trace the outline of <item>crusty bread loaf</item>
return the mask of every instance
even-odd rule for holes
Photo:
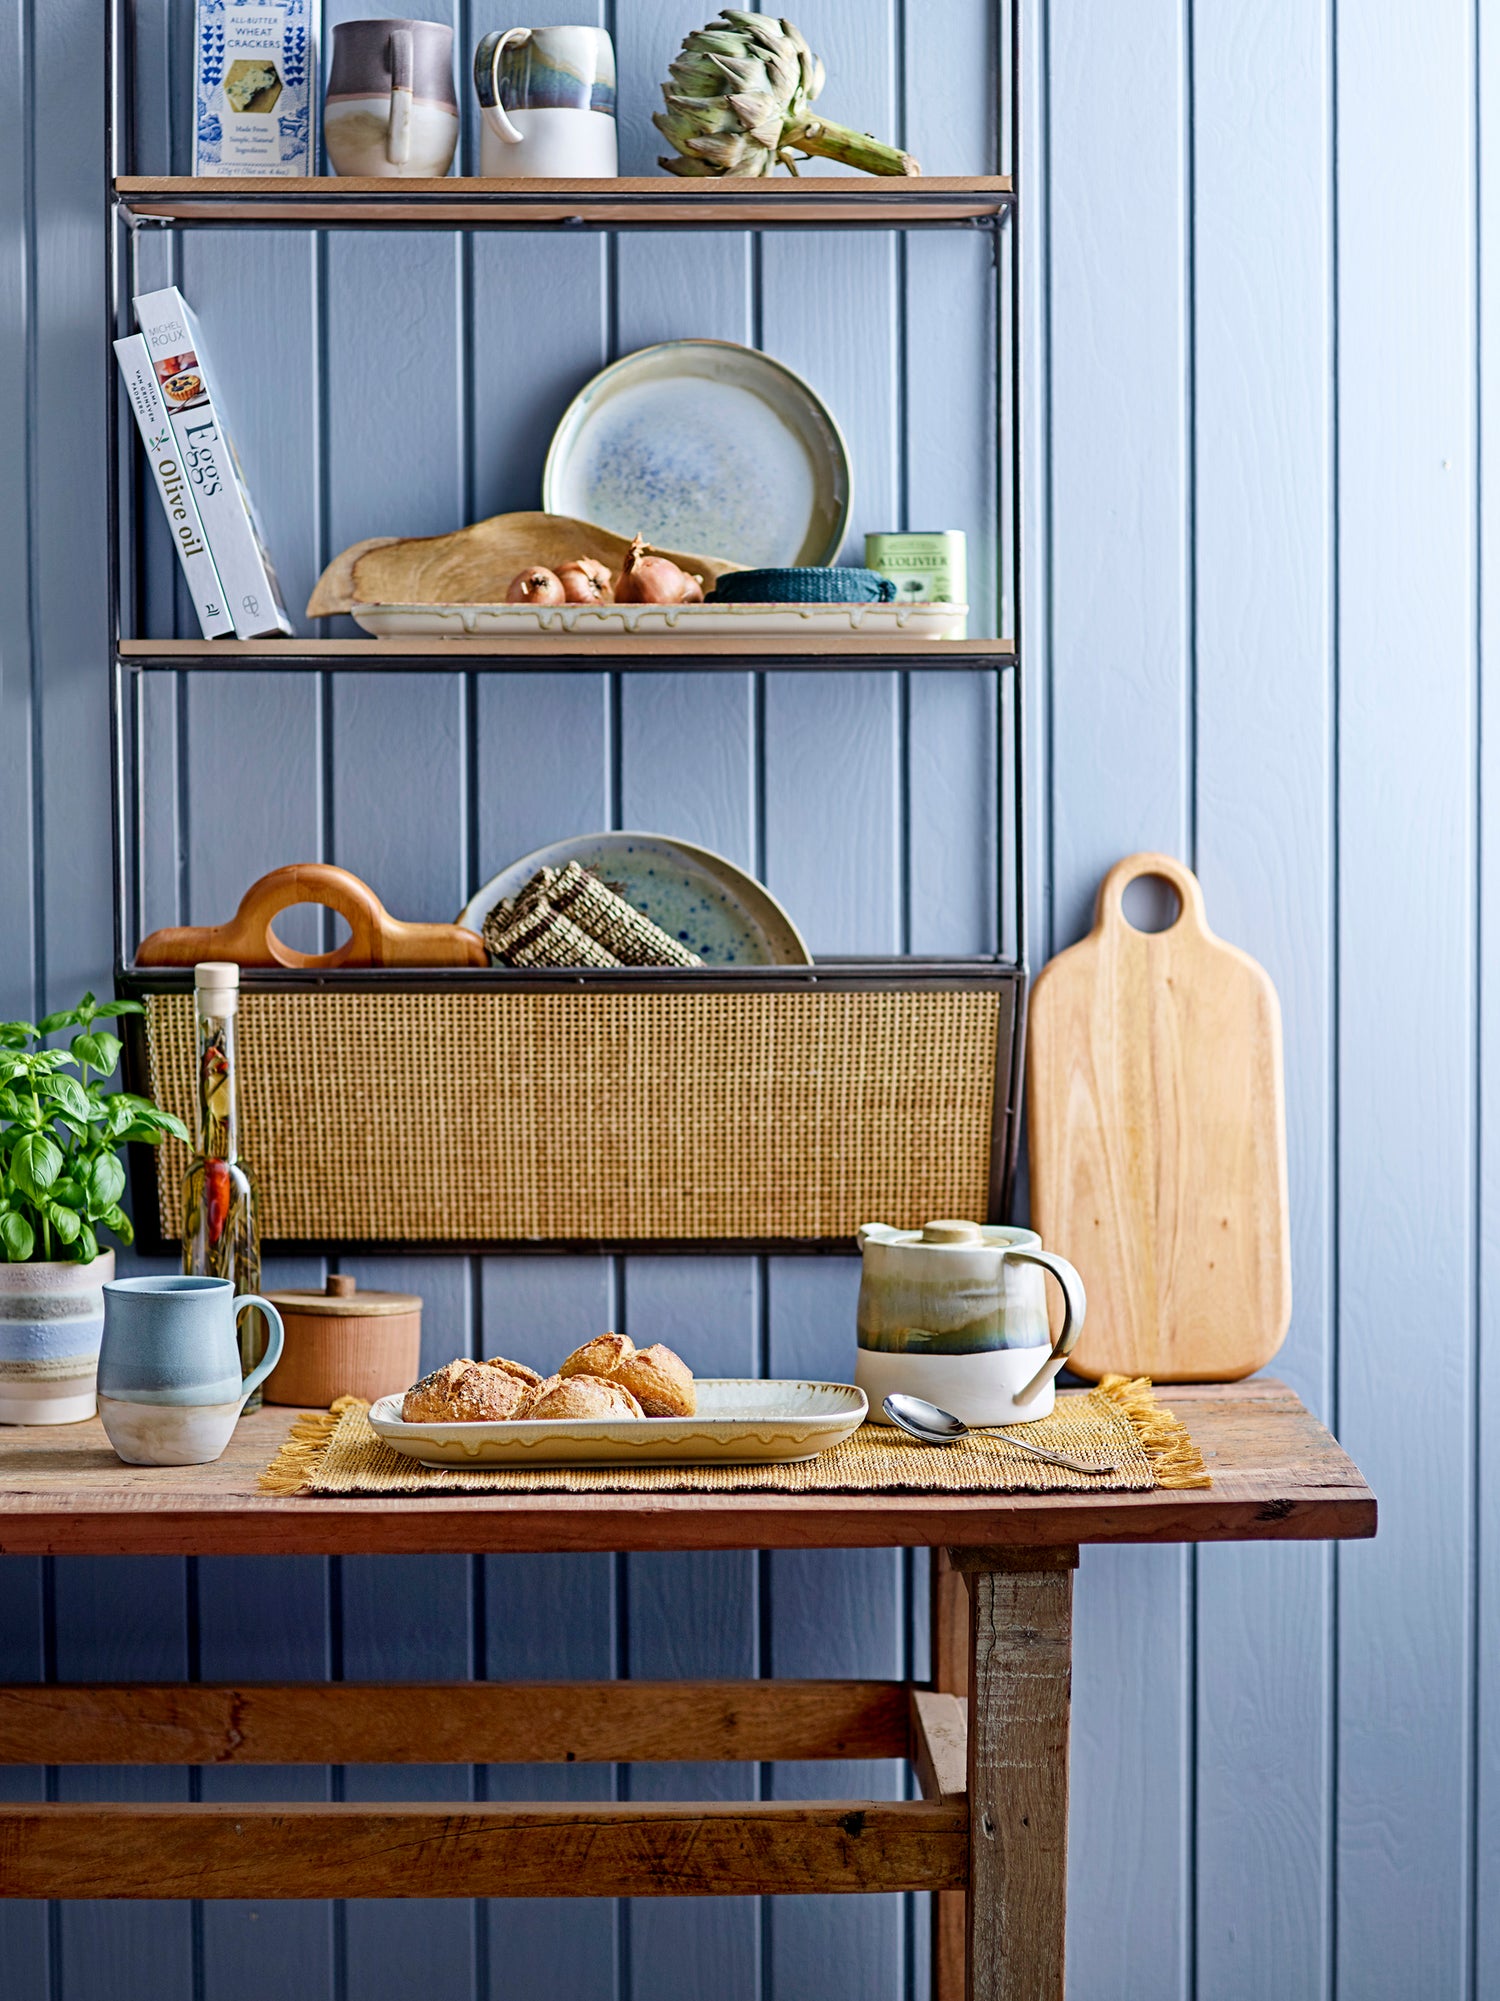
[[[499,1366],[460,1358],[429,1374],[406,1392],[401,1415],[406,1422],[493,1422],[513,1419],[533,1401],[540,1379],[520,1365]]]
[[[689,1417],[696,1413],[696,1396],[692,1372],[674,1351],[659,1343],[634,1353],[611,1373],[611,1382],[630,1390],[648,1417]]]
[[[559,1366],[558,1374],[562,1377],[585,1375],[607,1378],[612,1377],[623,1363],[636,1353],[631,1337],[610,1332],[599,1336],[573,1351]]]
[[[598,1377],[577,1374],[547,1379],[526,1412],[526,1420],[569,1419],[641,1418],[644,1414],[635,1396],[618,1383]]]

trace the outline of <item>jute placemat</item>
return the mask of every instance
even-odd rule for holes
[[[971,1437],[948,1449],[924,1447],[889,1427],[864,1424],[850,1439],[809,1461],[774,1465],[614,1468],[428,1469],[400,1455],[378,1437],[368,1422],[368,1406],[355,1398],[340,1399],[329,1412],[300,1416],[259,1482],[263,1490],[281,1495],[348,1496],[423,1494],[448,1491],[501,1492],[962,1492],[1145,1491],[1157,1487],[1206,1487],[1211,1484],[1203,1459],[1182,1422],[1158,1404],[1149,1380],[1112,1376],[1090,1391],[1061,1393],[1051,1416],[1026,1426],[1026,1439],[1042,1447],[1088,1459],[1114,1458],[1118,1469],[1110,1475],[1082,1475],[1032,1458],[1008,1442],[1005,1431]]]

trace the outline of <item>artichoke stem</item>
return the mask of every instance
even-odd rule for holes
[[[908,177],[919,176],[922,170],[918,162],[905,152],[876,140],[872,137],[816,116],[805,116],[788,124],[782,142],[783,146],[794,146],[804,153],[836,160],[864,172],[878,175]]]

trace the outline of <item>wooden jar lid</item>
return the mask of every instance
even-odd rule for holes
[[[352,1274],[330,1274],[324,1291],[287,1290],[270,1292],[266,1295],[275,1306],[295,1313],[342,1317],[370,1317],[418,1312],[422,1305],[421,1296],[376,1290],[358,1291]]]

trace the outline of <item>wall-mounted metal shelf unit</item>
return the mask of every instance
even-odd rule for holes
[[[707,969],[700,975],[522,974],[509,970],[405,974],[325,970],[246,972],[245,1041],[262,1019],[266,1047],[249,1108],[289,1193],[297,1174],[300,1106],[334,1059],[314,1017],[327,1009],[401,1045],[395,1076],[428,1037],[472,1055],[475,1022],[492,1043],[497,1079],[514,1046],[552,1050],[549,1007],[567,1002],[598,1023],[595,1042],[569,1045],[563,1067],[585,1126],[569,1125],[535,1088],[515,1116],[587,1166],[591,1150],[577,1141],[609,1113],[587,1090],[617,1060],[621,1039],[653,1055],[639,1114],[661,1125],[662,1093],[675,1105],[672,1130],[655,1131],[663,1163],[703,1109],[683,1081],[694,1080],[724,1116],[699,1136],[719,1149],[720,1208],[701,1214],[692,1161],[679,1161],[661,1215],[656,1175],[640,1171],[616,1222],[591,1229],[546,1210],[549,1181],[517,1174],[515,1212],[490,1210],[420,1241],[448,1249],[847,1250],[852,1226],[822,1184],[804,1189],[807,1227],[771,1172],[759,1210],[738,1198],[763,1163],[755,1149],[779,1119],[818,1133],[828,1176],[895,1166],[887,1209],[1008,1212],[1015,1161],[1027,986],[1023,713],[1019,653],[1019,304],[1016,194],[1010,176],[679,181],[668,176],[589,181],[214,179],[142,174],[135,156],[133,7],[108,0],[108,335],[130,331],[144,242],[176,230],[715,231],[979,231],[989,236],[996,333],[994,488],[1000,531],[999,620],[1013,636],[937,643],[850,635],[732,640],[620,635],[582,640],[324,638],[217,643],[140,635],[142,508],[156,503],[138,473],[135,435],[109,352],[112,761],[117,989],[149,1000],[152,1028],[131,1028],[132,1083],[149,1085],[153,1064],[182,1057],[183,978],[136,965],[148,804],[143,752],[152,676],[414,673],[849,672],[990,674],[994,680],[993,777],[999,858],[993,865],[995,957],[840,960],[809,968]],[[416,1242],[408,1235],[321,1214],[316,1176],[305,1204],[269,1236],[322,1249]],[[1015,155],[1014,59],[1009,100],[1002,107],[1001,163]],[[142,1222],[148,1239],[170,1236],[170,1198]],[[412,1131],[382,1119],[379,1145],[406,1146]],[[364,1108],[344,1139],[352,1151],[375,1114]],[[489,1137],[510,1149],[510,1128]]]

